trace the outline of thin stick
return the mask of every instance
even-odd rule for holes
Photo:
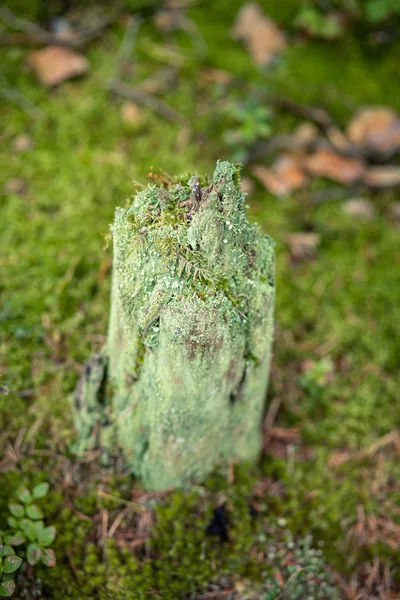
[[[9,27],[23,32],[34,41],[40,43],[48,45],[50,44],[71,47],[77,47],[95,39],[113,22],[120,13],[120,9],[114,10],[112,14],[102,19],[97,25],[75,33],[69,38],[63,38],[56,34],[46,31],[34,23],[18,17],[7,7],[0,8],[0,19]]]
[[[110,79],[110,83],[114,80],[120,78],[126,66],[128,60],[133,51],[136,38],[140,27],[142,23],[142,19],[138,17],[134,17],[130,16],[122,40],[115,58]]]
[[[142,89],[137,88],[120,80],[116,80],[114,79],[108,83],[108,89],[113,92],[121,96],[145,106],[152,108],[156,112],[168,120],[174,123],[184,123],[182,115],[172,107],[164,101],[149,94]]]
[[[124,518],[129,512],[129,507],[127,507],[124,509],[118,514],[113,523],[110,527],[108,532],[107,537],[112,538],[121,523]]]
[[[337,467],[351,460],[363,460],[373,455],[385,447],[393,443],[400,442],[400,435],[397,430],[393,430],[378,440],[368,448],[354,453],[350,453],[346,452],[342,453],[334,453],[328,462],[328,466]]]
[[[142,504],[136,502],[128,501],[119,497],[113,495],[103,491],[103,490],[99,489],[98,491],[98,495],[105,498],[116,501],[117,502],[121,504],[123,504],[139,512],[148,510],[146,506]]]
[[[41,109],[36,106],[17,89],[10,87],[0,87],[0,94],[12,102],[16,105],[32,119],[36,119],[42,117],[43,113]],[[1,81],[7,83],[5,78],[2,74]]]

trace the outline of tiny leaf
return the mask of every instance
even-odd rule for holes
[[[32,498],[30,491],[26,488],[21,488],[17,494],[19,499],[25,504],[31,502]]]
[[[18,526],[18,520],[13,517],[8,517],[7,520],[7,524],[8,522],[9,527],[13,528],[17,528]]]
[[[49,489],[49,485],[46,481],[37,485],[33,488],[33,497],[37,499],[42,498],[47,494]]]
[[[0,597],[10,597],[13,593],[15,589],[15,584],[13,581],[9,580],[1,583],[0,584]]]
[[[26,508],[26,512],[28,517],[34,520],[37,520],[43,518],[43,513],[40,508],[36,505],[31,504],[33,505],[28,505]]]
[[[42,546],[46,547],[50,545],[54,540],[56,535],[56,530],[55,526],[49,526],[42,529],[43,530],[37,532],[37,536],[39,544]]]
[[[36,544],[32,543],[28,545],[27,552],[27,559],[30,565],[35,565],[40,559],[42,555],[42,549]]]
[[[20,518],[24,516],[24,508],[21,504],[11,503],[8,507],[10,511],[11,514],[15,517]]]
[[[42,561],[46,566],[50,567],[54,567],[56,563],[56,558],[54,550],[50,548],[46,548],[48,549],[43,550]]]
[[[16,571],[20,566],[22,562],[21,558],[15,555],[11,555],[6,557],[3,562],[3,567],[4,573],[12,573]]]
[[[19,533],[17,533],[13,535],[9,535],[5,536],[5,539],[6,543],[11,545],[12,546],[17,546],[23,544],[26,540],[25,541],[25,536],[18,532]]]
[[[4,545],[2,550],[3,554],[4,557],[8,556],[13,555],[15,554],[14,549],[9,545]]]
[[[20,527],[22,531],[30,541],[35,541],[36,537],[36,530],[35,523],[31,519],[25,518],[23,519],[22,519],[20,523]]]

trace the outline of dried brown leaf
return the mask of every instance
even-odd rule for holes
[[[4,184],[4,192],[7,194],[14,194],[19,195],[23,194],[26,188],[26,181],[21,178],[13,178],[9,180]]]
[[[121,118],[123,122],[129,125],[138,125],[142,122],[144,117],[142,108],[137,104],[133,102],[127,102],[122,105],[120,110]]]
[[[320,148],[307,158],[306,163],[307,170],[314,176],[326,177],[337,181],[341,183],[348,184],[356,182],[364,175],[365,169],[364,163],[359,159],[338,154],[331,150],[326,148]]]
[[[319,234],[313,233],[302,233],[290,233],[286,235],[286,239],[290,249],[293,258],[298,259],[302,259],[308,256],[312,256],[315,252],[320,240]]]
[[[252,172],[263,185],[267,189],[274,194],[278,196],[286,196],[292,191],[304,187],[308,182],[308,178],[301,166],[301,160],[293,155],[286,154],[279,157],[270,168],[260,165],[256,165],[252,168]]]
[[[244,194],[249,195],[254,191],[254,182],[251,178],[247,177],[242,177],[241,186],[241,190]]]
[[[225,85],[229,84],[232,80],[232,74],[227,71],[210,67],[202,70],[200,75],[202,80],[206,83],[216,83],[220,84]]]
[[[363,178],[363,182],[367,185],[371,187],[382,188],[394,187],[395,186],[400,185],[400,167],[388,165],[387,166],[373,167],[369,168],[366,172]]]
[[[319,131],[317,126],[313,123],[309,122],[303,122],[298,125],[295,130],[293,134],[293,142],[295,147],[299,149],[307,149],[311,147],[318,139],[319,135]]]
[[[259,5],[254,2],[250,2],[242,6],[237,16],[232,32],[234,38],[243,40],[252,57],[256,64],[261,65],[267,65],[271,64],[277,55],[285,49],[286,45],[286,40],[284,35],[275,23],[270,19],[264,15]]]
[[[66,80],[85,74],[89,69],[89,61],[83,56],[66,48],[55,46],[50,46],[41,50],[32,52],[28,56],[27,63],[35,72],[42,84],[48,87],[56,86]]]
[[[354,144],[367,150],[382,154],[390,154],[400,148],[400,116],[392,109],[388,107],[363,107],[358,110],[349,124],[347,130],[347,138]]]
[[[362,198],[354,198],[346,201],[343,205],[343,211],[347,214],[358,219],[369,221],[374,219],[376,215],[376,211],[375,206],[370,200]]]
[[[32,148],[34,144],[33,140],[29,135],[25,134],[21,134],[16,136],[13,142],[13,148],[15,152],[20,153],[24,152]]]

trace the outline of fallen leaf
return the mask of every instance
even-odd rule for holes
[[[9,180],[4,184],[4,192],[7,194],[11,194],[20,195],[25,191],[26,187],[26,181],[21,178],[13,178]]]
[[[301,163],[300,159],[292,155],[284,154],[277,159],[270,168],[260,165],[256,165],[252,168],[252,172],[263,185],[267,189],[278,196],[286,196],[292,191],[304,187],[308,182],[308,178],[301,167]]]
[[[400,185],[400,167],[388,165],[389,166],[372,167],[367,170],[364,176],[363,181],[365,184],[371,187],[384,188]]]
[[[289,246],[293,258],[298,259],[302,259],[309,256],[313,255],[320,241],[320,237],[319,234],[313,233],[306,233],[300,232],[298,233],[290,233],[286,235],[286,240]]]
[[[347,137],[353,144],[371,151],[382,154],[390,154],[396,151],[400,146],[400,117],[394,110],[388,107],[365,107],[358,110],[349,124],[347,130]]]
[[[307,149],[311,147],[317,140],[319,136],[319,131],[316,125],[310,122],[305,122],[299,124],[296,128],[293,134],[293,141],[295,146],[300,149]]]
[[[241,184],[241,190],[244,194],[249,195],[254,191],[254,184],[253,180],[248,177],[242,177]]]
[[[133,102],[127,102],[121,106],[120,114],[122,119],[124,123],[131,125],[137,125],[142,122],[144,117],[142,108],[137,104]]]
[[[35,72],[42,84],[49,87],[56,86],[66,80],[85,74],[89,69],[89,63],[85,57],[66,48],[54,46],[50,46],[41,50],[32,52],[28,56],[27,63]]]
[[[232,80],[232,74],[227,71],[210,67],[202,70],[201,75],[202,80],[206,83],[215,83],[225,85],[229,84]]]
[[[312,175],[325,177],[347,184],[356,182],[362,177],[365,171],[364,163],[359,159],[338,154],[331,150],[326,148],[320,148],[306,159],[306,168]]]
[[[170,8],[162,9],[156,12],[154,16],[154,21],[156,26],[161,32],[165,33],[169,33],[175,30],[181,25],[182,21],[182,13],[180,9],[172,7]]]
[[[242,6],[237,16],[232,32],[235,39],[243,40],[252,57],[256,64],[261,65],[267,65],[271,64],[277,55],[286,48],[286,43],[285,37],[276,24],[270,19],[264,15],[259,5],[254,2],[250,2]]]
[[[25,134],[19,134],[21,135],[17,135],[13,142],[13,148],[17,153],[21,153],[26,151],[32,148],[34,144],[33,140],[29,135]]]
[[[353,217],[364,220],[369,221],[373,219],[376,215],[376,211],[375,206],[370,200],[362,198],[354,198],[346,201],[343,205],[343,211],[347,214]]]

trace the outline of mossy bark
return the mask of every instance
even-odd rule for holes
[[[150,186],[135,196],[129,208],[117,209],[113,226],[114,254],[110,320],[107,342],[101,354],[90,360],[80,381],[75,398],[76,420],[80,449],[84,450],[94,443],[104,446],[119,446],[128,464],[148,488],[161,489],[201,480],[218,464],[238,459],[252,459],[258,455],[261,445],[261,423],[268,380],[273,326],[274,284],[274,257],[272,240],[258,231],[247,219],[238,166],[219,161],[211,183],[201,184],[198,177],[167,187]]]

